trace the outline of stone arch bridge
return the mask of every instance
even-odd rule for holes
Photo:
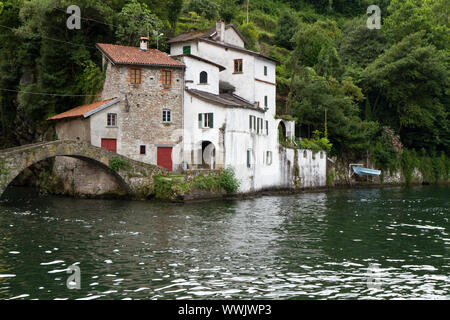
[[[140,195],[144,196],[148,194],[148,187],[152,185],[153,181],[153,176],[159,175],[164,176],[168,176],[168,171],[160,167],[133,160],[102,148],[93,146],[89,143],[69,140],[56,140],[58,141],[47,142],[25,145],[8,149],[0,150],[0,197],[7,187],[23,170],[40,161],[59,156],[65,156],[75,158],[99,165],[116,178],[120,186],[132,196]],[[113,169],[111,165],[112,158],[121,164]]]

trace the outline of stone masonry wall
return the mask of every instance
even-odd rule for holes
[[[179,68],[149,67],[119,66],[114,66],[109,63],[106,78],[102,95],[102,99],[108,99],[119,96],[123,101],[121,111],[118,115],[119,121],[120,149],[122,154],[139,161],[144,161],[150,158],[150,163],[156,164],[156,147],[161,146],[174,146],[181,142],[182,136],[183,112],[182,106],[183,92],[183,69]],[[134,84],[130,83],[131,70],[138,68],[141,72],[141,84]],[[164,70],[171,71],[171,85],[164,85],[162,76]],[[163,123],[162,113],[165,108],[171,111],[171,123]],[[146,145],[146,152],[151,157],[140,157],[138,150],[138,144]],[[182,152],[181,146],[173,149],[174,157]]]

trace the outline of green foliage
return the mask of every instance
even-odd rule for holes
[[[291,10],[287,9],[283,10],[278,18],[276,27],[275,32],[276,43],[281,46],[287,49],[293,49],[294,47],[293,37],[297,30],[299,24],[299,20]]]
[[[220,190],[221,186],[220,187],[220,182],[218,177],[211,174],[210,174],[206,176],[202,174],[201,174],[197,176],[192,180],[192,185],[195,187],[199,189],[205,190],[209,190],[213,191],[216,190]]]
[[[237,192],[239,189],[240,185],[240,181],[236,178],[234,169],[231,167],[227,167],[221,174],[219,178],[219,183],[220,187],[224,189],[228,194],[232,194]]]
[[[237,1],[235,0],[218,0],[219,10],[219,16],[227,23],[229,23],[234,19],[238,12],[239,6],[238,8]]]
[[[116,37],[119,43],[124,45],[137,46],[139,43],[140,36],[153,36],[153,30],[159,33],[162,31],[163,25],[162,21],[149,9],[145,3],[141,3],[136,0],[132,0],[124,6],[122,10],[118,15],[118,25],[116,31]],[[152,37],[151,43],[156,47],[156,38]]]
[[[219,16],[219,5],[215,2],[208,0],[189,0],[186,5],[184,9],[185,12],[195,12],[206,19],[213,20],[217,19]]]
[[[450,23],[448,19],[449,13],[449,5],[448,0],[392,0],[388,8],[389,14],[384,22],[386,35],[392,43],[398,42],[410,35],[420,31],[424,32],[425,38],[439,49],[449,48]]]
[[[170,25],[171,23],[172,29],[175,29],[178,18],[183,8],[183,0],[170,0],[168,1],[167,2],[167,15]]]
[[[372,145],[370,145],[370,153],[374,162],[378,169],[385,171],[390,170],[392,172],[396,171],[399,165],[399,158],[403,151],[403,147],[399,139],[398,135],[395,135],[394,131],[389,128],[385,127],[380,130],[381,132],[376,139]]]
[[[328,153],[330,152],[332,148],[332,144],[330,142],[327,137],[321,135],[320,131],[316,130],[313,134],[313,138],[312,139],[308,139],[306,138],[301,140],[301,148],[304,149],[309,149],[315,151],[313,152],[325,151]]]
[[[343,28],[343,33],[345,36],[341,37],[338,42],[338,48],[339,56],[343,58],[343,63],[348,66],[355,65],[355,66],[364,68],[378,57],[385,50],[387,45],[384,33],[379,30],[369,30],[366,23],[367,19],[366,17],[359,17],[346,22]]]
[[[418,163],[418,159],[415,150],[411,150],[405,149],[401,155],[400,158],[401,167],[403,176],[404,176],[406,184],[410,184],[412,181],[414,169],[417,167]]]
[[[190,191],[191,185],[186,181],[185,181],[183,177],[166,177],[158,176],[154,178],[153,191],[156,199],[169,200],[175,200],[179,197],[185,194]]]
[[[437,51],[435,47],[428,45],[423,36],[423,31],[408,36],[398,43],[394,45],[367,67],[362,74],[363,86],[368,90],[376,92],[390,102],[384,106],[386,115],[392,115],[397,121],[392,125],[401,130],[400,134],[404,143],[410,147],[426,147],[437,146],[442,149],[449,150],[450,125],[446,108],[448,104],[448,89],[450,85],[450,79],[449,56],[448,52]],[[419,131],[421,138],[417,139]]]
[[[84,65],[85,67],[82,75],[82,79],[79,83],[81,84],[83,94],[91,96],[86,98],[86,103],[92,103],[95,99],[95,95],[101,93],[105,79],[106,75],[106,67],[104,72],[92,61],[88,60]]]
[[[256,50],[256,44],[258,40],[259,36],[259,34],[254,24],[252,23],[247,23],[249,24],[245,24],[241,25],[239,29],[242,34],[246,39],[248,43],[247,47],[252,50]]]
[[[109,166],[115,171],[117,172],[123,169],[126,169],[130,167],[130,165],[127,160],[127,159],[117,156],[113,156],[110,160],[109,162]]]

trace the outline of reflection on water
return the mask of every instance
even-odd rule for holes
[[[448,187],[418,187],[357,190],[337,190],[324,193],[310,193],[279,197],[266,197],[249,200],[211,202],[184,205],[133,201],[83,200],[48,196],[40,197],[29,190],[12,188],[0,199],[0,299],[7,299],[205,299],[322,299],[326,298],[353,299],[419,298],[436,299],[450,298],[449,212]],[[67,290],[67,267],[75,263],[81,268],[81,290]],[[368,286],[371,280],[381,285],[379,289]]]

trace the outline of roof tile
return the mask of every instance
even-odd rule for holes
[[[83,116],[89,112],[98,108],[116,99],[116,98],[106,100],[97,102],[90,104],[85,105],[74,108],[62,113],[49,118],[46,120],[57,120],[67,118],[78,117]]]
[[[172,58],[167,54],[155,49],[151,49],[144,51],[137,47],[110,44],[98,43],[97,46],[114,64],[125,64],[148,65],[152,65],[172,67],[183,67],[184,65],[180,62]]]

